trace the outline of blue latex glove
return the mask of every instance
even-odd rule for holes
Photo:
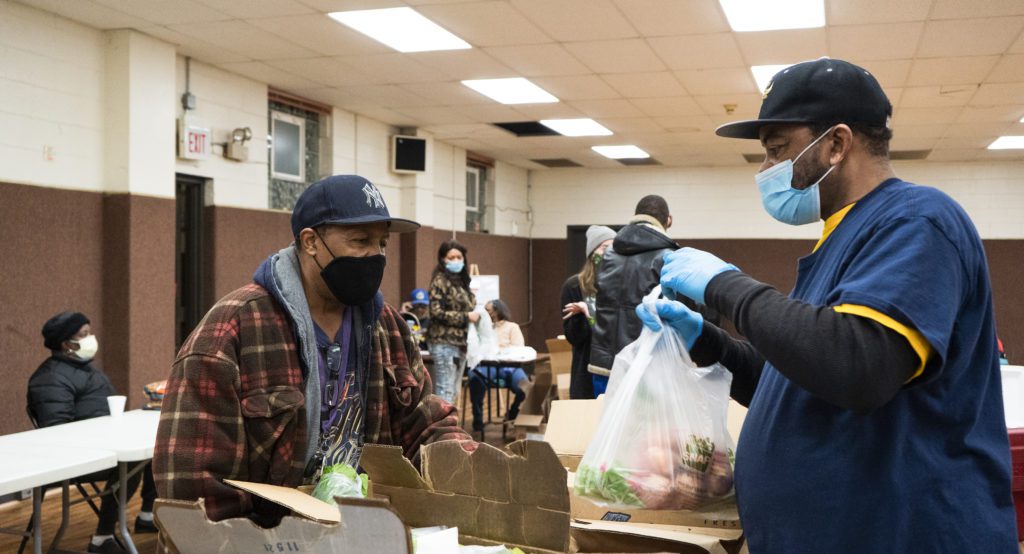
[[[698,313],[690,309],[679,301],[660,299],[655,302],[655,308],[662,322],[676,330],[684,340],[687,350],[691,349],[696,340],[701,334],[703,328],[704,318]],[[662,327],[658,320],[647,308],[643,303],[636,307],[636,313],[645,326],[655,331],[659,331]]]
[[[738,267],[727,263],[707,252],[691,248],[682,248],[676,251],[664,253],[664,265],[661,271],[660,283],[665,296],[672,296],[672,293],[681,294],[703,304],[705,303],[705,291],[708,283],[717,275],[726,271],[738,271]]]

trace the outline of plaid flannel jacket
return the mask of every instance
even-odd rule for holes
[[[204,498],[208,516],[214,521],[241,515],[269,521],[282,515],[280,509],[222,482],[226,478],[293,487],[302,483],[305,462],[306,424],[302,369],[290,318],[265,288],[252,283],[220,299],[186,341],[175,360],[164,397],[153,462],[154,472],[160,498],[187,499]],[[402,446],[407,457],[417,459],[420,445],[433,441],[450,439],[471,440],[459,426],[455,407],[432,394],[432,384],[407,326],[392,306],[385,304],[372,336],[364,442]]]

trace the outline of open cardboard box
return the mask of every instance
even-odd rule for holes
[[[333,507],[294,489],[238,481],[231,484],[291,508],[297,515],[284,517],[279,525],[273,528],[262,528],[243,516],[212,523],[207,517],[203,501],[157,500],[154,507],[155,520],[161,532],[161,540],[171,554],[203,554],[213,552],[224,554],[240,554],[276,552],[372,552],[384,554],[412,554],[412,545],[408,530],[400,518],[384,500],[339,498],[339,506]]]
[[[567,485],[570,494],[571,512],[573,519],[668,525],[707,530],[731,530],[738,533],[741,527],[734,498],[730,498],[699,510],[684,511],[606,508],[599,506],[589,499],[577,496],[573,492],[574,474],[597,428],[603,408],[604,396],[592,400],[553,401],[551,413],[546,429],[545,439],[552,447],[565,467],[569,470]],[[730,400],[729,419],[729,430],[735,441],[738,435],[746,409]],[[578,534],[574,526],[574,536]]]
[[[502,544],[541,554],[569,552],[569,498],[564,486],[567,476],[550,445],[539,441],[523,441],[510,444],[507,452],[483,443],[472,453],[465,452],[457,442],[445,441],[422,447],[422,473],[417,471],[398,447],[367,445],[364,449],[360,464],[373,482],[375,497],[388,499],[391,506],[409,527],[458,526],[461,544],[491,545]]]

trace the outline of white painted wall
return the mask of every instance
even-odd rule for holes
[[[104,36],[100,31],[12,2],[0,2],[0,181],[49,186],[60,188],[94,191],[103,191],[104,75]],[[47,160],[46,148],[53,154]]]
[[[820,237],[822,223],[794,227],[777,222],[763,211],[753,177],[758,168],[751,166],[735,168],[626,168],[614,170],[558,169],[531,172],[530,200],[535,214],[533,236],[539,238],[565,238],[567,225],[623,223],[630,218],[638,200],[649,193],[666,197],[673,217],[672,236],[680,238],[769,238],[816,239]],[[1024,239],[1024,162],[956,163],[893,162],[897,175],[906,180],[939,188],[959,202],[971,217],[983,239]]]

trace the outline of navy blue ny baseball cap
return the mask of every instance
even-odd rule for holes
[[[759,139],[760,127],[772,124],[862,124],[873,127],[889,127],[893,108],[878,82],[867,70],[846,61],[826,58],[816,60],[799,63],[783,69],[774,76],[764,92],[758,119],[734,122],[722,125],[716,129],[716,135],[733,138]]]
[[[354,225],[381,222],[389,222],[389,231],[397,233],[406,233],[418,230],[421,225],[411,220],[392,217],[379,190],[366,178],[355,175],[335,175],[311,184],[299,197],[292,212],[291,223],[293,236],[297,237],[301,230],[325,224],[342,225]]]

